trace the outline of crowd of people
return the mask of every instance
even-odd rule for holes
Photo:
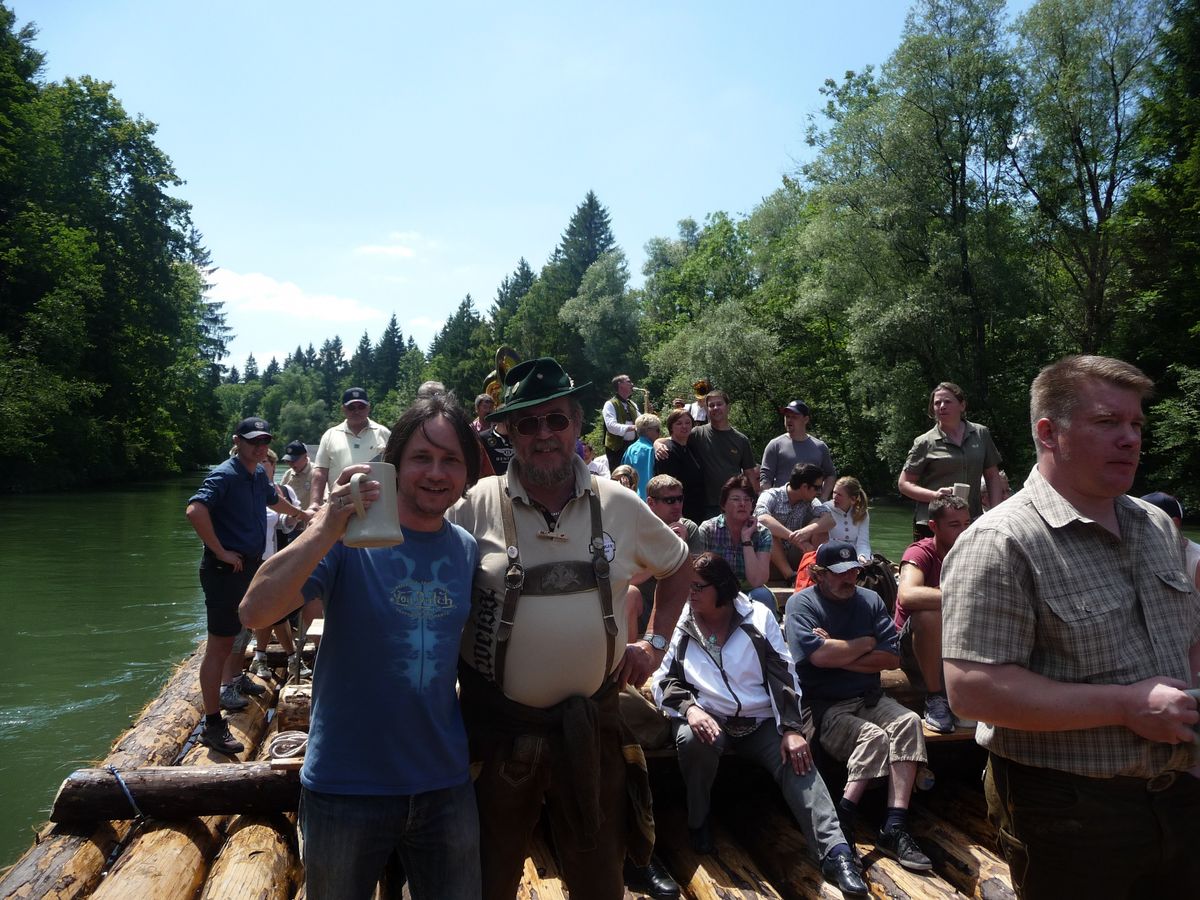
[[[582,443],[581,390],[552,358],[529,360],[504,372],[500,396],[479,395],[473,419],[442,386],[430,382],[391,430],[372,421],[365,391],[351,387],[342,399],[345,421],[324,434],[312,464],[301,441],[287,444],[283,487],[268,474],[268,423],[248,418],[235,431],[233,454],[189,501],[187,515],[205,546],[201,569],[210,638],[201,672],[206,718],[200,740],[222,754],[242,751],[220,714],[263,686],[241,672],[240,635],[257,628],[261,646],[295,609],[327,619],[313,682],[312,721],[299,818],[309,897],[368,897],[386,866],[399,864],[413,897],[512,898],[543,810],[571,897],[620,898],[626,881],[656,897],[678,897],[679,887],[654,855],[652,799],[629,705],[649,702],[623,686],[648,684],[679,758],[693,850],[712,853],[711,792],[724,752],[745,756],[772,774],[825,877],[848,896],[869,892],[858,848],[860,802],[873,781],[886,784],[886,814],[872,834],[876,850],[918,873],[934,866],[907,824],[916,774],[927,759],[923,726],[941,733],[978,720],[977,741],[989,751],[986,794],[1018,895],[1180,893],[1196,883],[1200,865],[1186,838],[1198,836],[1197,701],[1186,692],[1200,666],[1200,548],[1181,536],[1182,507],[1168,494],[1131,499],[1148,382],[1132,365],[1084,355],[1047,366],[1031,387],[1031,426],[1039,463],[1011,499],[988,428],[967,420],[963,391],[944,381],[929,396],[934,427],[915,440],[897,484],[914,503],[914,540],[901,561],[895,610],[858,580],[872,558],[867,495],[854,477],[839,477],[827,444],[809,433],[810,407],[796,399],[780,410],[785,430],[756,460],[747,437],[729,424],[729,395],[701,380],[704,422],[680,400],[664,419],[636,406],[629,376],[618,375],[603,410],[604,454]],[[349,480],[377,458],[394,465],[402,545],[351,549],[340,541],[354,512]],[[900,667],[927,694],[923,718],[884,694],[879,673]],[[835,802],[817,766],[820,756],[845,768],[845,786]],[[296,534],[268,552],[267,509]],[[768,581],[797,587],[780,611]],[[379,484],[366,480],[359,501],[368,508],[379,499]],[[359,685],[374,683],[368,712]]]

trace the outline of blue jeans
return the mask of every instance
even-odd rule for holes
[[[455,787],[412,795],[390,796],[335,795],[302,789],[299,813],[307,897],[311,900],[355,900],[370,898],[394,851],[401,862],[414,900],[478,900],[482,892],[479,858],[479,831],[474,789],[469,781]]]

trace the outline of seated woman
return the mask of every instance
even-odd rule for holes
[[[870,518],[868,510],[868,497],[858,480],[854,477],[844,476],[835,482],[831,500],[824,504],[826,511],[833,517],[834,525],[827,539],[854,544],[859,561],[865,564],[871,560],[872,554],[870,539]]]
[[[820,861],[823,874],[846,894],[864,895],[868,892],[851,849],[841,829],[831,797],[812,760],[810,749],[801,732],[799,689],[789,651],[773,614],[738,591],[738,581],[726,559],[709,551],[692,562],[696,577],[662,663],[652,678],[655,699],[671,721],[686,791],[687,818],[693,849],[702,854],[713,852],[709,822],[710,798],[722,752],[728,749],[759,764],[773,775],[814,856]]]
[[[754,507],[754,491],[745,475],[736,475],[727,480],[720,493],[721,514],[700,524],[699,533],[704,549],[721,555],[731,567],[743,589],[752,599],[760,601],[774,612],[777,608],[774,596],[765,585],[769,577],[772,536],[765,526],[759,523],[751,514]]]

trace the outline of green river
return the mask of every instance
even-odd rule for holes
[[[204,632],[203,604],[197,574],[201,546],[183,515],[186,501],[203,477],[198,473],[163,482],[82,493],[0,497],[0,608],[5,613],[0,631],[0,792],[4,813],[0,823],[0,869],[16,860],[31,842],[35,831],[45,820],[57,786],[72,771],[104,757],[114,739],[158,691],[177,662],[194,647]],[[897,561],[910,539],[911,508],[879,504],[872,508],[873,549]]]

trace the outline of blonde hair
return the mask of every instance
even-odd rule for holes
[[[630,490],[636,491],[639,483],[639,476],[637,471],[632,467],[628,465],[622,465],[611,471],[611,479],[617,481],[624,477],[628,478],[630,482],[629,487]]]
[[[852,520],[855,524],[859,524],[867,517],[869,498],[858,480],[851,476],[845,476],[838,479],[835,483],[835,488],[843,488],[851,499],[851,507],[850,511]]]

